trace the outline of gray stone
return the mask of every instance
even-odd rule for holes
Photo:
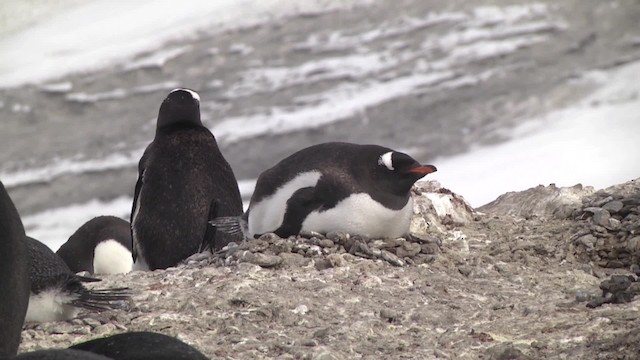
[[[398,267],[404,266],[404,261],[400,259],[394,254],[386,250],[382,250],[381,253],[381,258],[393,265],[396,266],[400,266]]]
[[[593,223],[597,225],[605,227],[609,226],[610,213],[606,210],[601,209],[601,210],[594,213],[593,218]]]
[[[391,323],[400,323],[402,320],[402,314],[399,312],[391,309],[385,308],[380,310],[380,317],[384,320]]]
[[[320,246],[324,248],[330,248],[334,246],[335,245],[333,241],[329,239],[323,239],[319,241],[319,246]]]
[[[281,253],[278,255],[282,260],[281,265],[291,267],[300,267],[307,266],[312,260],[301,255],[296,253]]]
[[[342,245],[343,244],[350,238],[350,235],[346,233],[342,232],[331,232],[327,233],[327,238],[328,238],[334,241],[334,242]]]
[[[268,268],[276,266],[282,264],[282,258],[277,255],[272,255],[260,253],[252,253],[248,251],[244,251],[239,260],[257,265],[264,268]]]
[[[396,255],[402,258],[407,257],[412,257],[416,255],[421,252],[421,248],[420,244],[406,241],[404,241],[401,246],[399,246],[396,250]]]
[[[277,239],[281,239],[279,236],[274,233],[264,233],[266,234],[262,234],[259,238],[259,240],[270,242],[271,242]]]
[[[635,252],[640,252],[640,236],[635,236],[627,241],[627,246],[630,251]]]
[[[310,239],[314,237],[321,239],[325,238],[325,236],[324,235],[314,231],[313,231],[304,230],[299,233],[299,236],[305,238]]]
[[[589,251],[593,250],[597,241],[597,238],[590,234],[589,234],[579,237],[577,243],[582,245]]]
[[[458,267],[458,269],[459,273],[466,277],[469,277],[472,272],[472,268],[466,265],[462,265]]]
[[[527,359],[524,354],[511,343],[507,342],[508,343],[501,343],[493,346],[486,351],[489,360],[510,360]]]
[[[624,206],[625,205],[621,202],[623,201],[616,200],[608,202],[602,206],[602,209],[607,210],[610,214],[614,214],[620,211]]]

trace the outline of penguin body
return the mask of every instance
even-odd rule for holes
[[[361,145],[336,142],[315,145],[294,153],[260,175],[245,218],[247,222],[248,234],[251,238],[266,232],[274,232],[283,238],[307,230],[321,232],[340,231],[377,238],[402,236],[408,232],[413,209],[410,194],[410,190],[414,182],[437,169],[431,165],[421,165],[408,155],[377,145]]]
[[[21,331],[28,305],[30,284],[29,269],[29,261],[25,241],[25,231],[19,215],[3,184],[0,181],[0,290],[1,294],[0,299],[0,357],[16,355],[21,337]]]
[[[92,340],[79,344],[70,347],[70,349],[80,350],[102,355],[117,360],[204,360],[208,359],[207,357],[194,348],[172,337],[157,333],[147,332],[129,332]]]
[[[30,259],[30,273],[31,289],[25,321],[40,322],[66,320],[76,317],[81,309],[100,311],[115,307],[115,301],[130,299],[130,295],[126,288],[98,289],[87,289],[82,283],[100,281],[100,279],[81,276],[74,274],[62,259],[44,244],[37,240],[26,236],[27,251]]]
[[[200,122],[199,98],[196,92],[186,89],[176,89],[169,94],[160,107],[155,138],[145,151],[139,163],[139,175],[135,190],[131,221],[135,270],[148,270],[163,269],[176,265],[181,261],[199,251],[205,244],[217,250],[231,241],[241,240],[236,236],[212,232],[208,221],[220,216],[237,216],[242,214],[242,203],[236,179],[231,168],[219,150],[214,135]]]
[[[125,220],[112,216],[100,216],[90,220],[84,224],[69,237],[68,241],[61,246],[56,253],[61,257],[73,272],[87,271],[94,274],[107,274],[126,273],[130,271],[133,264],[131,250],[132,245],[130,223]]]

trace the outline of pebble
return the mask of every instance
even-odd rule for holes
[[[609,213],[614,214],[620,211],[624,206],[625,205],[621,202],[623,201],[616,200],[608,202],[602,206],[602,209],[607,210]]]
[[[401,267],[405,265],[403,261],[404,260],[399,259],[396,255],[388,251],[382,249],[381,254],[381,258],[392,264],[392,265]]]
[[[402,258],[407,257],[412,257],[416,255],[421,252],[421,248],[420,244],[406,241],[404,242],[403,242],[401,246],[396,249],[396,254],[397,256]]]
[[[238,260],[251,263],[260,266],[264,268],[268,268],[276,266],[282,264],[282,258],[277,255],[271,255],[260,253],[253,253],[249,251],[244,251]]]
[[[522,352],[518,349],[510,342],[506,342],[495,345],[486,350],[488,357],[486,357],[490,360],[507,360],[524,359],[526,358]]]
[[[331,248],[335,245],[333,241],[329,239],[323,239],[319,241],[319,246],[323,247],[324,248]]]
[[[382,319],[390,323],[400,323],[402,319],[402,314],[399,312],[391,309],[385,308],[380,310],[379,314]]]

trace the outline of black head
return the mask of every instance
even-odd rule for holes
[[[184,88],[179,88],[171,91],[162,103],[159,112],[157,126],[157,131],[163,128],[178,124],[198,126],[202,126],[200,115],[200,99],[198,93],[192,90]]]
[[[422,165],[408,155],[404,153],[386,149],[386,151],[380,151],[375,164],[374,176],[390,191],[398,195],[407,195],[415,182],[426,175],[437,171],[436,167],[432,165]]]

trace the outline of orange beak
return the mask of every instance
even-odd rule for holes
[[[417,174],[426,175],[437,171],[436,167],[432,165],[420,165],[413,167],[408,170],[409,173],[413,173]]]

